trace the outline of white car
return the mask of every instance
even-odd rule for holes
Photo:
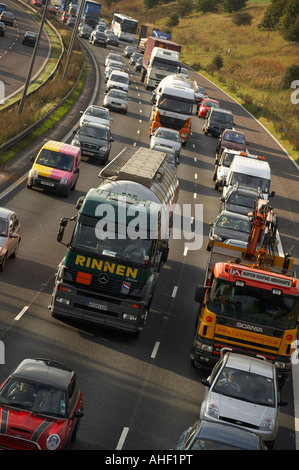
[[[108,62],[112,62],[110,61],[117,62],[121,62],[119,63],[123,64],[121,55],[114,53],[109,53],[107,57],[105,59],[105,66],[107,66]]]
[[[127,92],[120,90],[112,88],[106,93],[104,97],[103,104],[106,108],[122,111],[123,113],[127,113],[128,107],[128,102],[129,100]]]
[[[129,86],[129,76],[126,72],[118,71],[114,71],[110,74],[109,78],[106,83],[106,91],[108,91],[112,88],[120,89],[124,91],[128,92]]]
[[[279,401],[279,389],[275,365],[262,359],[229,352],[225,354],[214,367],[208,379],[203,379],[202,382],[206,387],[200,410],[200,419],[221,422],[228,422],[248,431],[252,431],[261,436],[268,448],[272,448],[279,426],[279,407],[288,403]]]
[[[161,127],[156,130],[154,134],[151,135],[151,139],[150,148],[152,148],[155,146],[167,146],[172,147],[175,151],[176,158],[178,159],[180,155],[182,145],[179,131],[169,128]]]
[[[109,126],[111,121],[114,119],[110,117],[109,111],[107,108],[100,106],[94,105],[90,105],[85,111],[81,111],[82,115],[80,119],[80,126],[82,126],[84,122],[91,122],[101,124],[107,126]]]
[[[109,68],[113,67],[118,70],[123,71],[124,71],[123,64],[119,62],[111,61],[109,61],[106,66],[105,69],[105,76],[107,73]]]

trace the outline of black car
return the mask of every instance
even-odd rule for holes
[[[234,125],[234,120],[232,112],[230,110],[211,107],[208,112],[205,118],[203,128],[204,134],[210,134],[215,136],[219,136],[224,130],[229,129],[233,129]]]
[[[141,71],[142,64],[143,60],[143,56],[139,57],[135,63],[134,68],[134,69],[136,72]]]
[[[107,38],[105,34],[105,33],[98,31],[94,30],[91,34],[88,42],[94,45],[98,45],[105,48],[107,47]]]
[[[0,22],[0,36],[4,36],[3,37],[5,36],[5,32],[6,30],[5,26],[3,22]]]
[[[119,39],[115,34],[111,33],[112,34],[106,35],[107,37],[107,43],[110,45],[119,46]]]
[[[194,425],[186,429],[182,434],[176,449],[179,450],[190,450],[194,451],[199,450],[267,450],[260,436],[256,434],[227,423],[221,423],[202,420],[198,420]]]
[[[210,224],[211,226],[209,234],[209,239],[207,247],[207,250],[210,251],[213,245],[213,241],[224,242],[228,239],[232,239],[247,242],[250,234],[251,228],[251,221],[249,217],[245,215],[234,212],[223,210],[216,218],[214,222]]]
[[[14,20],[14,16],[12,12],[4,11],[0,14],[0,21],[7,25],[13,26]]]
[[[71,144],[81,148],[82,155],[90,156],[95,158],[104,163],[108,160],[111,148],[111,144],[113,141],[109,127],[104,125],[99,124],[90,122],[85,122],[78,131],[74,131],[74,137]]]
[[[136,62],[138,58],[143,57],[143,54],[139,53],[140,52],[136,52],[132,54],[129,60],[129,62],[131,65],[135,65]]]
[[[35,45],[37,38],[37,33],[33,32],[27,31],[24,35],[22,42],[22,44],[28,45],[31,46],[35,46]]]
[[[126,57],[130,58],[133,53],[138,52],[136,47],[134,46],[129,46],[131,45],[127,46],[126,46],[123,52],[123,56]]]
[[[258,199],[263,199],[263,194],[259,189],[255,189],[240,185],[236,184],[229,189],[225,195],[220,197],[221,204],[220,206],[221,210],[225,209],[231,212],[235,212],[241,214],[247,215],[254,210],[255,204]]]

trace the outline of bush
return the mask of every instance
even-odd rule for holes
[[[292,82],[299,79],[299,66],[295,64],[293,64],[286,68],[284,75],[282,79],[282,83],[281,84],[283,89],[289,89],[291,85]]]
[[[166,21],[166,23],[165,23],[168,28],[171,28],[177,26],[179,23],[179,18],[177,14],[175,13],[174,13],[170,15]]]
[[[238,12],[233,14],[233,18],[232,19],[234,23],[238,26],[245,25],[250,25],[253,17],[248,13],[246,12]]]
[[[214,58],[212,62],[212,66],[213,64],[218,70],[222,68],[223,66],[223,59],[221,55],[219,54],[217,54]]]
[[[242,9],[246,6],[247,0],[223,0],[223,3],[222,3],[224,11],[230,13],[241,10]]]

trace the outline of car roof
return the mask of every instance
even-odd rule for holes
[[[2,207],[0,207],[0,218],[4,219],[8,219],[11,215],[14,212],[10,210]]]
[[[220,113],[218,112],[225,114],[231,114],[233,113],[229,110],[221,108],[212,108],[214,107],[210,108],[211,113],[212,112],[215,112]]]
[[[92,108],[95,109],[100,109],[105,111],[109,113],[109,111],[106,107],[97,105],[91,105],[87,107],[85,111],[86,111]]]
[[[67,388],[74,374],[74,372],[68,367],[61,363],[46,359],[32,359],[24,359],[16,368],[11,375],[12,376],[21,380],[43,384],[58,388]]]
[[[88,127],[92,127],[96,128],[105,129],[109,130],[109,128],[106,124],[102,124],[90,121],[84,121],[82,125],[83,128],[83,126]]]
[[[118,75],[129,76],[127,72],[122,71],[118,70],[113,70],[111,73],[111,75],[114,74]]]
[[[249,217],[248,216],[244,214],[240,214],[235,212],[232,212],[226,209],[224,209],[218,214],[217,218],[223,215],[240,219],[244,219],[244,220],[248,221]]]
[[[201,420],[199,422],[198,431],[200,431],[200,438],[208,439],[219,442],[228,443],[231,445],[243,448],[246,442],[246,449],[255,449],[259,448],[260,437],[252,432],[246,430],[228,423],[215,422],[211,421]]]
[[[240,354],[232,353],[226,353],[226,366],[229,367],[261,375],[270,378],[274,378],[274,365],[262,359],[261,359]]]

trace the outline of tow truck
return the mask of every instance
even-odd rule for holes
[[[292,365],[291,360],[298,328],[299,295],[298,280],[292,268],[294,260],[290,259],[292,248],[282,256],[275,254],[278,219],[268,200],[259,199],[252,214],[252,226],[247,247],[240,247],[214,242],[206,268],[204,285],[196,288],[195,301],[199,303],[194,339],[190,355],[192,363],[197,367],[212,368],[220,358],[221,350],[227,348],[234,352],[240,353],[255,357],[259,356],[276,365],[279,382],[282,386],[289,377]]]

